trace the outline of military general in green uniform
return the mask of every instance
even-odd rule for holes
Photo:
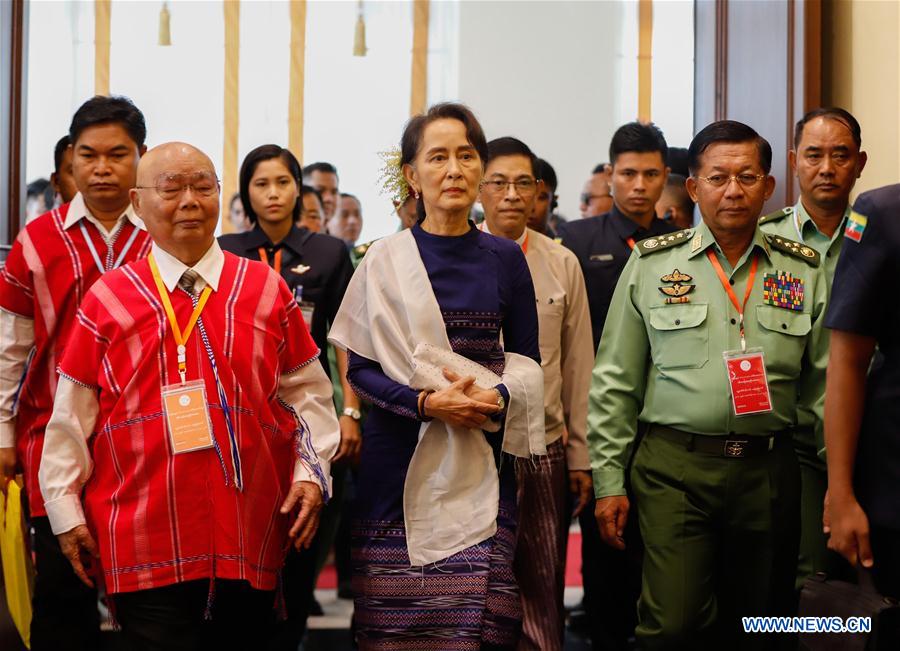
[[[796,204],[760,218],[761,229],[765,232],[796,240],[817,251],[821,258],[830,291],[850,213],[850,194],[866,163],[867,155],[861,149],[861,128],[854,116],[841,108],[818,108],[807,113],[795,126],[794,148],[788,157],[800,188],[800,197]],[[814,417],[805,406],[817,397],[813,395],[801,398],[794,441],[801,472],[801,534],[797,578],[798,590],[805,578],[818,571],[834,576],[847,572],[838,555],[829,551],[822,524],[823,504],[827,483],[823,440],[814,438]],[[801,392],[822,390],[821,385],[797,387]]]
[[[750,127],[734,121],[721,121],[704,128],[690,144],[688,189],[704,218],[698,227],[641,241],[634,251],[618,283],[598,350],[590,397],[589,434],[599,527],[606,543],[619,547],[629,507],[624,484],[628,467],[645,547],[637,636],[642,649],[677,649],[772,648],[772,640],[742,632],[741,616],[791,614],[799,532],[799,469],[791,438],[798,409],[798,382],[813,382],[823,388],[827,354],[822,325],[827,292],[820,256],[814,249],[785,237],[763,234],[757,223],[763,204],[775,188],[770,176],[771,146]],[[809,408],[821,428],[822,393]],[[635,438],[639,420],[647,425],[647,433],[639,443]]]

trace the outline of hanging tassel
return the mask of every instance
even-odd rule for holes
[[[159,17],[159,24],[158,45],[163,46],[171,46],[170,21],[170,14],[167,7],[167,3],[163,2]]]
[[[366,56],[367,50],[365,36],[365,24],[363,14],[363,2],[360,0],[358,4],[359,12],[355,28],[355,32],[353,52],[353,56],[360,57]]]

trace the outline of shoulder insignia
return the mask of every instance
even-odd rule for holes
[[[867,217],[853,210],[850,214],[845,229],[845,237],[846,237],[856,242],[860,242],[867,224]]]
[[[818,267],[821,261],[819,254],[813,249],[803,244],[783,237],[779,235],[768,234],[764,234],[765,239],[773,248],[803,260],[814,267]]]
[[[763,216],[759,218],[758,222],[760,225],[781,220],[783,218],[792,214],[794,209],[791,205],[782,209]]]
[[[673,247],[689,241],[693,233],[693,228],[669,234],[651,237],[641,240],[635,245],[635,250],[639,256],[643,256],[648,255],[657,251]]]
[[[354,255],[358,258],[362,258],[374,242],[375,241],[371,241],[357,246],[353,249]]]

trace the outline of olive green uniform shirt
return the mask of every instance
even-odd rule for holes
[[[828,347],[823,326],[827,289],[817,252],[783,237],[756,232],[751,246],[732,270],[704,222],[699,227],[642,241],[637,245],[618,282],[597,354],[589,399],[588,435],[596,497],[624,495],[624,474],[638,422],[662,425],[702,435],[763,435],[795,426],[798,407],[797,382],[808,381],[822,389],[810,408],[821,431]],[[739,317],[706,254],[710,247],[716,254],[740,303],[743,299],[754,253],[759,255],[758,269],[745,310],[745,333],[748,348],[763,348],[773,410],[768,413],[737,417],[733,412],[723,353],[740,349]],[[764,284],[786,273],[803,282],[803,299],[796,309],[775,306],[774,300],[764,298]],[[686,295],[690,302],[668,304],[661,288],[675,285],[661,279],[676,272],[692,277],[681,284],[694,286]]]
[[[800,242],[816,250],[820,257],[825,274],[829,297],[843,239],[847,220],[851,211],[849,204],[845,211],[843,220],[830,238],[820,231],[803,205],[802,201],[798,200],[797,204],[765,216],[760,219],[760,228],[766,233],[777,235]],[[815,401],[813,397],[801,399],[798,405],[798,425],[805,428],[814,427],[815,417],[806,406]],[[812,386],[806,385],[797,388],[803,395],[808,391],[824,390],[824,386],[815,381]],[[811,445],[816,445],[820,454],[824,456],[824,441],[807,441]],[[826,344],[829,335],[826,331]]]

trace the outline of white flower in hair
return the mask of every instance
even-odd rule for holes
[[[399,205],[403,203],[410,194],[410,189],[406,179],[402,171],[401,160],[401,153],[400,149],[396,147],[385,151],[378,152],[383,161],[379,182],[381,186],[381,193],[388,196]]]

